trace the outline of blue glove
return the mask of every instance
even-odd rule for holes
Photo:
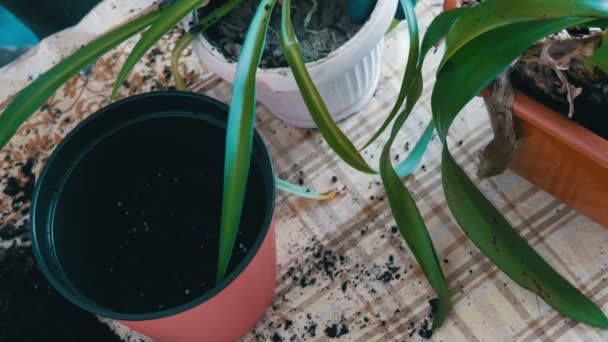
[[[368,19],[372,12],[376,4],[377,0],[348,0],[348,8],[349,14],[354,23],[363,24]],[[400,20],[404,20],[405,16],[404,12],[400,4],[399,4],[395,15],[395,19]],[[415,5],[418,0],[409,0]]]
[[[361,24],[365,23],[371,14],[376,4],[377,0],[348,0],[348,8],[349,14],[354,23]]]

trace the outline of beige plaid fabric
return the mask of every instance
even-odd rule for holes
[[[278,283],[274,304],[263,319],[243,341],[324,341],[333,339],[348,341],[414,341],[423,339],[417,334],[430,312],[429,300],[434,294],[402,239],[393,228],[394,222],[379,177],[367,176],[350,169],[332,153],[317,132],[288,127],[259,106],[257,128],[269,147],[278,175],[293,182],[303,181],[304,185],[319,190],[343,190],[340,197],[327,203],[305,200],[283,193],[278,194],[276,212],[278,259]],[[437,341],[607,341],[608,333],[573,322],[559,315],[533,294],[520,288],[494,266],[469,242],[451,216],[444,200],[440,175],[440,141],[434,139],[420,169],[406,181],[418,203],[433,239],[451,290],[455,306],[444,326],[431,337]],[[528,241],[561,273],[608,312],[608,231],[508,170],[502,175],[478,184]],[[47,106],[38,112],[0,154],[0,179],[20,174],[20,165],[32,158],[37,174],[54,147],[70,129],[105,103],[119,67],[133,44],[132,40],[101,59],[88,75],[78,75],[54,95]],[[398,91],[408,50],[399,42],[407,33],[404,24],[387,36],[382,79],[375,96],[362,112],[342,122],[340,126],[359,147],[373,133],[387,114]],[[451,133],[452,149],[459,162],[473,175],[477,152],[491,139],[491,133],[481,101],[475,99],[457,119]],[[172,81],[166,72],[169,52],[177,36],[175,32],[157,46],[163,52],[153,60],[146,58],[128,80],[131,87],[122,89],[122,96],[169,87]],[[430,56],[425,69],[426,91],[394,147],[393,156],[402,161],[430,118],[430,91],[439,55]],[[189,83],[200,87],[207,94],[224,101],[230,100],[230,84],[213,79],[190,51],[182,66]],[[442,9],[440,0],[424,0],[416,7],[423,30]],[[0,192],[0,222],[25,218],[12,208],[12,199]],[[370,163],[377,163],[385,137],[363,154]],[[5,68],[0,78],[12,78]],[[9,92],[0,95],[0,102],[10,96]]]

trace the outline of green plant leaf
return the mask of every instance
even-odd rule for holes
[[[262,0],[252,20],[240,52],[235,78],[233,84],[229,115],[228,119],[224,171],[224,187],[217,276],[217,282],[221,281],[227,272],[239,227],[250,167],[253,139],[256,104],[256,73],[264,49],[269,19],[275,4],[277,0]]]
[[[201,33],[233,10],[237,7],[240,6],[243,0],[230,0],[220,7],[217,8],[200,20],[187,32],[178,40],[172,52],[171,62],[172,72],[174,76],[176,85],[176,89],[184,91],[188,89],[179,70],[179,63],[183,50],[189,46],[196,36],[196,35]]]
[[[135,46],[127,58],[117,77],[110,99],[111,101],[115,98],[118,91],[123,84],[130,72],[136,64],[155,43],[166,33],[171,29],[189,13],[206,0],[176,0],[173,4],[163,8],[159,17],[144,34]]]
[[[432,97],[433,118],[444,147],[442,158],[442,170],[443,184],[448,206],[462,229],[476,246],[495,264],[519,285],[536,293],[559,312],[580,322],[603,328],[608,328],[608,319],[599,308],[553,269],[512,227],[490,201],[485,198],[465,172],[454,160],[448,149],[446,140],[448,131],[456,116],[467,103],[531,45],[543,37],[567,27],[584,24],[590,20],[583,18],[566,18],[523,22],[500,27],[481,34],[468,42],[447,59],[443,67],[439,72]],[[466,28],[457,22],[450,32]]]
[[[306,68],[303,57],[292,26],[290,8],[291,4],[291,0],[284,0],[282,14],[281,41],[284,54],[293,73],[299,89],[306,105],[320,133],[331,148],[348,164],[352,167],[362,172],[371,174],[376,173],[367,163],[362,157],[349,139],[340,129],[334,121]]]
[[[423,157],[435,132],[435,127],[431,121],[427,126],[425,130],[420,138],[414,147],[408,155],[405,160],[398,164],[395,170],[398,176],[402,179],[409,176],[414,173]]]
[[[156,10],[126,23],[106,33],[75,52],[41,75],[19,93],[0,117],[0,148],[4,147],[24,121],[28,119],[36,110],[42,106],[55,91],[83,68],[93,63],[108,51],[153,23],[159,17],[160,12]]]
[[[171,61],[171,67],[177,90],[186,91],[187,87],[183,78],[179,70],[179,63],[183,50],[189,46],[196,36],[196,35],[190,32],[186,32],[176,43],[174,48],[172,52]]]
[[[393,19],[388,29],[387,30],[386,34],[390,33],[392,31],[399,25],[401,21],[396,19]]]
[[[437,310],[434,314],[433,329],[439,327],[444,321],[451,310],[452,304],[450,293],[425,224],[413,198],[401,180],[415,170],[421,159],[433,135],[434,127],[432,121],[428,126],[413,150],[403,162],[395,170],[390,161],[390,148],[399,132],[422,93],[423,84],[422,69],[424,58],[427,54],[445,35],[465,9],[458,9],[440,14],[430,25],[423,40],[420,55],[416,54],[418,65],[411,85],[408,90],[406,106],[396,119],[389,140],[384,147],[380,162],[381,174],[389,202],[398,227],[405,240],[439,298]],[[418,30],[414,11],[411,6],[407,11],[407,4],[401,4],[412,19],[408,19],[410,35],[410,43],[415,42],[409,49],[418,49]]]
[[[433,109],[434,121],[440,138],[445,139],[450,124],[461,109],[487,86],[512,62],[537,41],[546,36],[567,27],[581,25],[591,20],[584,18],[567,18],[565,19],[554,19],[538,21],[524,22],[501,27],[485,34],[470,42],[463,53],[476,63],[459,63],[453,58],[448,59],[444,64],[444,68],[450,68],[450,73],[457,72],[460,77],[458,85],[451,89],[442,89],[445,82],[437,80],[432,99],[436,105]],[[487,37],[494,37],[499,40],[489,43]],[[516,34],[521,35],[521,39],[510,39]],[[440,69],[437,76],[442,78],[443,69]],[[492,54],[493,58],[487,58],[488,54]],[[440,96],[448,96],[441,99]],[[453,108],[459,109],[454,112]],[[454,25],[458,24],[458,20]]]
[[[604,32],[601,46],[596,51],[592,56],[586,59],[586,62],[592,66],[600,68],[603,72],[608,73],[608,30],[605,30]]]
[[[277,188],[284,191],[295,195],[299,197],[311,199],[316,200],[327,200],[336,198],[340,193],[336,191],[330,191],[322,193],[317,192],[310,189],[301,187],[276,177],[276,182]]]
[[[410,58],[414,58],[414,63],[409,65],[413,65],[414,70],[410,72],[413,83],[408,89],[406,107],[398,116],[393,126],[390,137],[383,149],[380,161],[380,172],[394,218],[401,234],[421,267],[426,277],[437,294],[438,299],[437,311],[433,313],[433,329],[438,328],[443,323],[452,307],[450,293],[430,236],[414,199],[393,167],[390,150],[393,143],[402,127],[422,93],[422,76],[416,67],[419,55],[419,46],[418,27],[414,9],[410,0],[401,0],[401,5],[406,15],[411,45]],[[421,151],[408,157],[419,161],[425,149],[421,147]],[[431,135],[434,130],[430,129]]]
[[[434,48],[445,35],[453,24],[467,8],[460,8],[439,14],[433,21],[428,28],[422,42],[420,56],[414,82],[421,82],[417,87],[422,87],[422,68],[424,59],[430,50]],[[405,160],[396,167],[396,172],[400,178],[404,178],[412,174],[418,166],[432,139],[435,129],[434,123],[430,122],[421,137]]]
[[[454,25],[452,30],[447,34],[446,45],[447,49],[440,67],[440,70],[447,60],[458,50],[474,38],[488,31],[511,24],[529,21],[538,21],[544,19],[555,19],[573,17],[604,18],[608,17],[608,2],[595,0],[485,0],[482,4],[469,8]]]
[[[373,143],[389,126],[399,112],[401,107],[403,104],[410,87],[416,76],[417,64],[420,51],[418,33],[415,34],[417,40],[413,41],[411,32],[409,33],[410,37],[408,57],[406,67],[398,96],[389,114],[375,134],[370,138],[360,150],[363,150]]]

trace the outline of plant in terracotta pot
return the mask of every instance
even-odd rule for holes
[[[442,179],[447,203],[460,226],[471,240],[485,255],[518,284],[535,293],[551,306],[566,316],[589,325],[606,329],[608,325],[608,319],[600,309],[547,264],[513,228],[505,218],[477,188],[472,180],[454,160],[447,144],[447,135],[450,127],[458,114],[470,100],[497,79],[491,91],[499,94],[493,98],[505,99],[504,90],[501,86],[504,78],[499,76],[519,57],[540,40],[564,29],[605,29],[608,9],[604,1],[566,1],[529,0],[515,1],[485,0],[477,6],[446,11],[433,20],[422,43],[420,66],[427,52],[438,42],[445,37],[447,47],[437,71],[437,80],[433,88],[431,100],[434,124],[444,145],[442,157]],[[586,71],[592,74],[603,75],[608,69],[607,46],[605,38],[600,38],[586,54]],[[515,112],[525,113],[521,119],[536,126],[544,119],[536,117],[534,111],[542,107],[536,104],[524,109],[531,101],[518,94],[515,100]],[[556,114],[540,114],[543,118],[550,117],[559,121],[543,125],[549,129],[541,135],[524,130],[524,135],[536,135],[533,142],[541,142],[540,136],[559,140],[557,133],[567,121]],[[575,150],[584,147],[588,150],[595,142],[605,147],[605,140],[587,131],[582,142],[577,142],[571,147]],[[604,150],[586,155],[600,164],[601,176],[606,177],[606,156]],[[493,123],[496,131],[505,131],[509,118],[497,118]],[[509,100],[501,102],[490,102],[490,109],[502,111],[510,106],[501,107]],[[497,138],[508,142],[514,136],[498,134]],[[569,124],[576,131],[574,135],[579,135],[583,129]],[[409,96],[418,94],[420,90],[411,90]],[[597,200],[592,197],[585,200],[592,202]],[[494,148],[491,144],[485,155]],[[547,156],[533,156],[538,160]],[[565,182],[573,181],[570,177]]]
[[[182,92],[159,92],[130,97],[106,107],[82,122],[56,148],[37,181],[31,213],[31,231],[32,247],[42,272],[62,295],[85,310],[106,318],[117,320],[157,341],[234,340],[249,331],[265,313],[273,298],[276,278],[276,258],[273,216],[275,187],[272,163],[262,140],[256,135],[253,141],[251,165],[239,230],[235,237],[235,248],[224,277],[216,281],[218,264],[224,149],[204,147],[221,145],[226,135],[227,106],[201,95]]]
[[[228,107],[203,96],[181,92],[163,92],[129,98],[106,107],[80,124],[55,150],[38,180],[31,209],[31,233],[32,247],[41,270],[60,294],[81,308],[104,317],[115,319],[159,341],[187,341],[205,339],[235,340],[252,328],[271,303],[275,285],[276,257],[272,216],[274,205],[275,180],[270,159],[263,143],[251,128],[249,139],[249,163],[237,213],[222,219],[222,182],[224,167],[224,149],[200,150],[203,146],[216,146],[226,141]],[[174,9],[186,2],[182,2],[141,16],[101,37],[58,64],[20,93],[1,116],[4,145],[20,124],[13,121],[27,118],[46,97],[72,75],[119,42],[147,26],[163,25],[175,15]],[[268,11],[263,8],[252,20],[251,33],[240,61],[248,71],[235,79],[235,92],[253,88],[253,96],[246,101],[233,104],[231,110],[252,112],[255,100],[255,77]],[[336,193],[320,194],[280,181],[280,185],[289,191],[309,198],[324,199],[333,197]],[[29,333],[15,326],[13,331],[2,332],[10,339],[36,339],[36,332]],[[224,229],[226,220],[237,220],[232,231]]]
[[[490,110],[496,138],[486,149],[480,168],[480,176],[489,176],[501,172],[510,163],[513,169],[528,179],[604,226],[608,226],[608,214],[605,210],[608,196],[608,122],[602,113],[606,104],[607,74],[601,68],[605,54],[598,50],[606,40],[606,33],[601,30],[603,26],[598,24],[597,28],[569,27],[538,42],[525,51],[512,66],[508,68],[494,85],[484,96]],[[484,1],[445,0],[445,10],[477,4]]]

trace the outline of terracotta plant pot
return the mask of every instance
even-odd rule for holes
[[[604,226],[608,228],[608,166],[608,141],[563,116],[539,102],[521,93],[516,93],[513,111],[516,117],[515,123],[520,142],[510,167],[516,172],[577,210]],[[463,0],[444,0],[444,11],[462,6]]]
[[[67,136],[48,160],[36,186],[31,216],[33,250],[43,273],[60,293],[79,307],[97,315],[117,320],[157,341],[234,341],[252,329],[272,302],[276,278],[276,250],[273,217],[275,192],[274,174],[271,161],[260,135],[255,135],[252,161],[241,227],[227,277],[219,283],[215,283],[223,176],[226,106],[205,96],[190,93],[162,92],[131,97],[104,108],[84,121]]]

